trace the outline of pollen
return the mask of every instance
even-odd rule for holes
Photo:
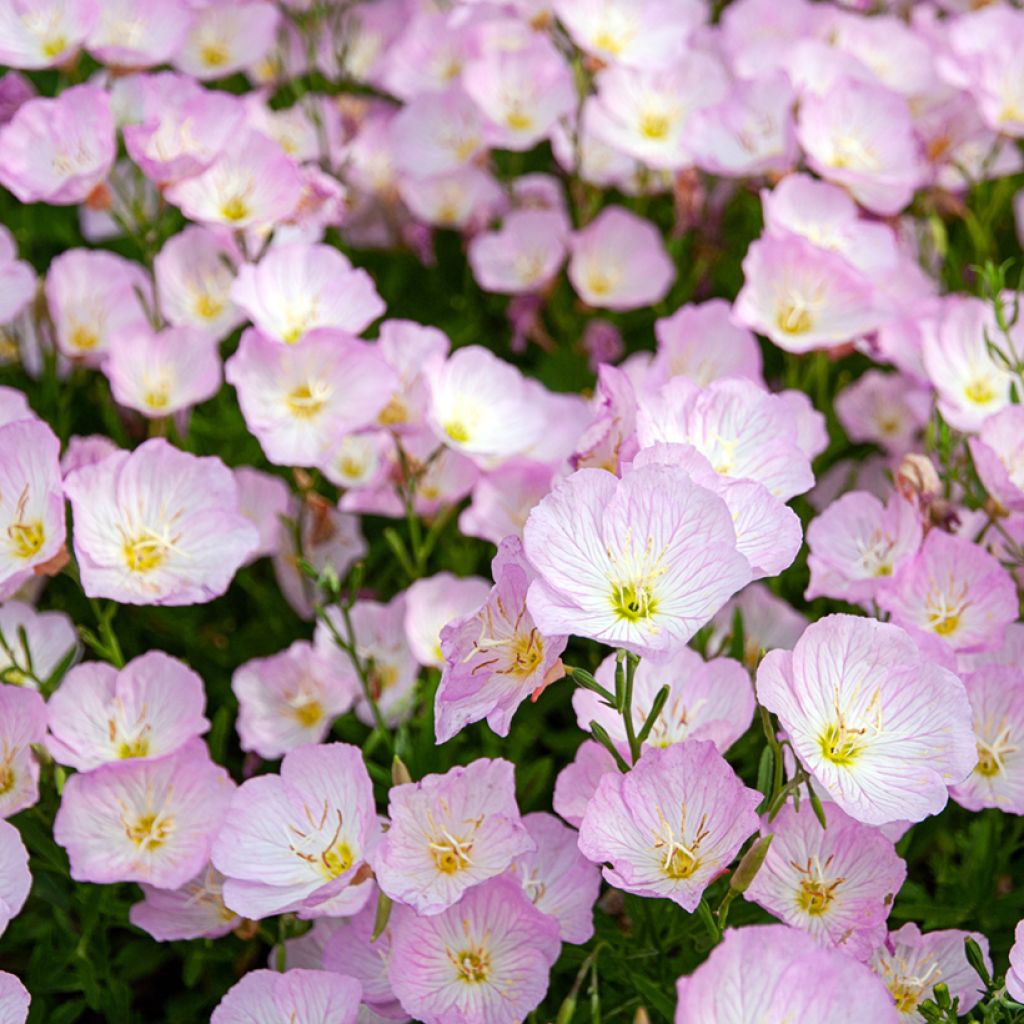
[[[214,68],[222,67],[228,63],[230,52],[228,47],[222,40],[209,40],[201,45],[199,49],[200,58],[207,67]]]
[[[144,757],[148,755],[150,748],[148,736],[144,734],[139,736],[124,740],[119,744],[118,751],[118,757],[125,760]]]
[[[447,422],[444,426],[445,432],[449,438],[457,443],[464,443],[468,441],[471,435],[468,427],[462,420],[454,420]]]
[[[968,400],[979,405],[986,405],[990,403],[995,399],[996,395],[995,391],[988,380],[981,378],[976,378],[968,383],[964,389],[964,393]]]
[[[619,619],[634,623],[653,618],[658,609],[658,601],[651,587],[643,580],[625,583],[616,583],[612,585],[611,602],[612,608]]]
[[[166,843],[173,831],[173,819],[159,814],[147,813],[136,819],[133,823],[124,825],[126,834],[131,841],[145,851],[151,851],[157,849]]]
[[[123,551],[129,572],[147,573],[158,568],[165,562],[167,554],[171,549],[171,544],[166,540],[149,532],[145,532],[138,536],[125,541],[123,547]]]
[[[352,866],[354,858],[350,848],[345,842],[331,845],[321,856],[321,869],[328,879],[333,879],[338,877],[348,870]]]
[[[820,916],[825,914],[835,899],[835,891],[839,884],[840,880],[827,883],[823,880],[810,877],[802,880],[797,895],[797,903],[801,910],[811,916]]]
[[[640,119],[639,130],[644,137],[653,141],[659,141],[667,138],[673,121],[667,114],[653,112],[643,113]]]
[[[388,426],[407,423],[409,417],[408,409],[404,401],[398,395],[393,395],[378,416],[378,423],[382,426]]]
[[[243,197],[235,195],[228,198],[222,203],[220,212],[224,219],[231,223],[238,223],[246,219],[250,214],[250,208]]]
[[[809,310],[803,304],[796,302],[790,302],[783,305],[779,310],[776,317],[776,323],[780,330],[786,334],[793,335],[800,335],[808,333],[813,327],[814,322]]]
[[[516,131],[525,131],[530,129],[533,125],[533,118],[524,112],[520,106],[516,105],[508,113],[506,117],[506,123],[508,127]]]
[[[324,714],[322,706],[319,701],[313,700],[308,700],[296,705],[293,709],[293,713],[296,719],[303,728],[311,728],[322,720]]]
[[[26,560],[34,557],[42,548],[46,538],[45,528],[40,520],[29,522],[17,522],[8,527],[7,533],[15,556]]]
[[[841,722],[827,726],[819,738],[819,746],[823,757],[831,763],[839,767],[848,768],[854,764],[864,750],[863,729],[851,729]]]
[[[448,957],[456,969],[459,980],[468,984],[480,984],[487,980],[491,971],[491,961],[489,953],[481,947],[462,950],[455,953],[448,951]]]
[[[466,840],[458,839],[446,831],[442,831],[441,836],[429,843],[429,849],[436,868],[441,874],[452,875],[472,865],[471,855],[473,846],[473,839]]]

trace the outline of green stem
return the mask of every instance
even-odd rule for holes
[[[639,657],[631,652],[627,652],[625,682],[622,712],[625,730],[632,763],[634,764],[639,760],[641,749],[641,744],[636,734],[632,714],[632,703],[636,668],[639,663]]]
[[[721,941],[721,932],[717,923],[705,898],[702,897],[697,909],[697,914],[704,925],[713,943],[716,944]]]

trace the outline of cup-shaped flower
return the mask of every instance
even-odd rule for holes
[[[184,72],[202,80],[219,79],[259,61],[274,45],[282,14],[274,4],[263,0],[244,0],[239,3],[203,5],[196,10],[188,33],[174,59],[174,64]]]
[[[1024,511],[1024,407],[1013,405],[986,418],[977,437],[968,438],[968,442],[976,470],[990,495],[1006,510],[1019,513]]]
[[[447,571],[429,577],[417,580],[406,591],[405,631],[409,646],[417,660],[423,666],[442,668],[446,662],[441,643],[441,635],[444,628],[454,621],[477,612],[485,602],[488,592],[487,582],[478,576],[458,577]]]
[[[580,829],[579,848],[594,863],[607,863],[603,876],[613,886],[641,896],[670,899],[691,913],[695,911],[707,886],[726,869],[746,839],[759,827],[755,810],[762,796],[744,785],[711,742],[692,740],[647,751],[627,774],[605,773],[586,809]]]
[[[514,767],[509,761],[480,759],[464,767],[456,766],[443,775],[429,774],[418,782],[393,786],[389,799],[390,826],[377,848],[373,864],[379,886],[392,899],[413,907],[419,915],[438,915],[456,904],[466,891],[505,872],[516,857],[536,847],[521,821],[514,790]]]
[[[425,1024],[513,1024],[524,1019],[540,1003],[547,991],[549,970],[560,952],[559,923],[533,906],[516,880],[509,878],[495,878],[467,892],[458,904],[436,916],[404,915],[393,932],[389,973],[394,991],[406,1013]]]
[[[287,911],[313,908],[340,895],[353,897],[355,904],[343,912],[358,911],[369,894],[359,877],[378,829],[372,787],[360,750],[348,744],[334,743],[325,745],[306,745],[285,755],[278,775],[263,775],[245,781],[232,798],[212,851],[213,865],[226,876],[223,892],[226,905],[240,914],[255,919]]]
[[[36,803],[39,798],[38,778],[39,768],[31,749],[32,744],[43,743],[46,727],[46,706],[40,694],[30,689],[5,684],[0,686],[0,819],[4,819]]]
[[[80,647],[76,631],[70,618],[62,611],[39,611],[30,605],[13,599],[0,605],[0,681],[37,689],[39,682],[46,683],[67,658],[70,663],[76,659]]]
[[[164,758],[103,765],[89,772],[72,775],[66,783],[54,825],[54,840],[68,851],[72,879],[82,882],[110,883],[128,881],[144,882],[166,889],[174,889],[190,880],[208,861],[213,840],[224,819],[234,786],[226,771],[211,761],[204,742],[195,738]]]
[[[13,0],[0,8],[0,62],[10,67],[32,70],[60,65],[73,58],[79,47],[97,26],[102,10],[100,0]]]
[[[72,668],[47,704],[50,737],[46,744],[56,761],[86,772],[108,763],[132,759],[151,760],[173,753],[190,740],[205,733],[211,724],[204,716],[205,697],[202,679],[182,662],[153,649],[127,663],[120,671],[105,662],[91,661]]]
[[[20,912],[28,896],[32,884],[28,854],[18,829],[6,821],[0,819],[0,935],[2,935],[10,921]]]
[[[757,697],[767,709],[777,714],[801,762],[844,811],[857,820],[874,826],[902,820],[918,821],[941,810],[948,800],[947,786],[964,781],[978,761],[966,692],[959,678],[924,657],[911,637],[897,626],[851,615],[830,615],[808,627],[792,651],[771,650],[758,667]]]
[[[124,603],[181,605],[207,602],[225,592],[235,573],[258,543],[257,530],[238,509],[238,489],[231,471],[216,457],[198,458],[175,449],[163,439],[151,439],[132,452],[115,452],[97,464],[81,467],[69,475],[64,484],[74,514],[74,542],[84,590],[91,597],[107,597]]]
[[[321,970],[295,969],[282,973],[267,969],[257,969],[249,972],[227,992],[210,1017],[211,1024],[250,1024],[254,1022],[287,1022],[291,1024],[355,1024],[360,1010],[361,987],[358,981],[345,975]]]
[[[191,879],[176,889],[163,889],[143,883],[141,887],[145,898],[131,907],[129,917],[132,924],[145,931],[158,942],[188,940],[198,938],[218,938],[228,934],[240,924],[240,917],[224,905],[222,893],[224,877],[209,863]]]
[[[531,583],[526,605],[538,628],[548,635],[576,634],[645,655],[667,657],[685,645],[730,596],[751,580],[751,566],[736,549],[736,537],[729,509],[721,498],[693,482],[687,473],[675,466],[647,466],[626,474],[621,480],[600,469],[581,469],[560,483],[531,513],[524,531],[524,551],[540,575]]]

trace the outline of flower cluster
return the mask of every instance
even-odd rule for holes
[[[1024,806],[1024,338],[1019,251],[1024,234],[1024,12],[1008,0],[784,0],[0,0],[0,481],[0,961],[0,1021],[159,1018],[231,1024],[502,1024],[583,1017],[691,1024],[948,1022],[973,1010],[995,1024],[1024,1015],[1024,889],[1014,875]]]

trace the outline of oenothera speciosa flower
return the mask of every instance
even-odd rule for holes
[[[372,787],[360,750],[350,745],[337,743],[325,745],[306,745],[288,753],[282,761],[279,775],[265,775],[247,780],[232,797],[212,851],[212,864],[226,876],[223,890],[225,905],[242,915],[255,919],[283,912],[301,911],[310,916],[344,916],[361,908],[371,893],[363,865],[378,832]]]
[[[240,922],[239,915],[225,906],[222,893],[224,876],[208,863],[193,877],[176,889],[162,889],[146,883],[141,883],[144,899],[134,904],[129,913],[130,922],[161,942],[223,937],[236,928]]]
[[[21,1024],[27,1019],[31,998],[28,991],[16,976],[0,970],[0,1012],[9,1015],[9,1019],[16,1024]]]
[[[0,818],[6,818],[36,803],[39,798],[38,778],[39,767],[31,749],[32,745],[42,743],[46,729],[46,706],[41,696],[35,691],[11,685],[0,685]]]
[[[948,786],[965,781],[978,760],[966,691],[957,676],[924,657],[911,637],[897,626],[851,615],[831,615],[808,627],[792,652],[778,650],[767,653],[757,672],[757,693],[762,705],[777,714],[801,762],[841,808],[857,820],[876,826],[901,820],[919,821],[942,810],[948,799]]]
[[[560,483],[531,513],[524,530],[525,553],[540,575],[531,583],[526,606],[540,630],[548,635],[576,634],[645,655],[664,658],[685,645],[731,595],[751,579],[751,564],[736,550],[736,535],[727,504],[676,466],[653,465],[630,471],[621,480],[601,469],[581,469]]]
[[[1013,405],[986,418],[981,427],[979,436],[967,439],[975,466],[988,492],[1005,509],[1015,512],[1024,512],[1024,407]]]
[[[361,985],[356,979],[332,971],[297,969],[282,972],[266,969],[258,969],[249,972],[227,992],[211,1016],[211,1024],[245,1024],[252,1021],[286,1021],[293,1024],[354,1024],[360,1012]]]
[[[28,854],[17,828],[5,821],[0,820],[0,937],[5,930],[8,924],[20,911],[26,901],[32,882],[29,866]]]
[[[647,750],[629,773],[611,772],[603,775],[584,813],[579,836],[579,848],[592,862],[610,864],[603,872],[608,883],[640,896],[669,898],[692,914],[709,884],[728,867],[744,842],[758,827],[755,809],[762,796],[744,785],[711,742],[690,740],[667,747]]]
[[[79,643],[73,623],[65,613],[58,611],[41,612],[23,601],[9,600],[0,605],[0,634],[3,638],[0,648],[0,677],[5,682],[37,689],[37,680],[46,682],[66,657],[74,660],[79,651]]]

